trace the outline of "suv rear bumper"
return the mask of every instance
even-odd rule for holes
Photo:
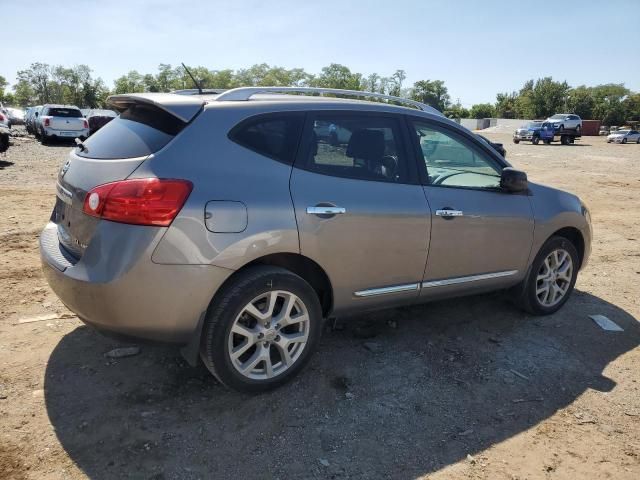
[[[208,265],[165,265],[153,263],[150,257],[165,229],[153,227],[140,227],[103,221],[97,228],[94,238],[81,259],[73,265],[57,238],[57,225],[50,222],[40,235],[40,251],[44,274],[50,286],[63,303],[84,322],[99,329],[127,336],[157,341],[187,344],[197,329],[200,316],[207,309],[212,297],[222,284],[233,272],[227,269]]]
[[[70,131],[72,130],[58,130],[56,129],[43,127],[43,133],[46,137],[53,138],[63,138],[71,140],[75,138],[88,138],[90,133],[90,129],[88,128],[80,130]]]

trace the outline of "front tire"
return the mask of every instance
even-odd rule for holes
[[[538,145],[540,140],[539,137],[535,136],[534,138],[533,136],[532,142],[534,145]]]
[[[203,333],[200,354],[205,364],[221,383],[240,392],[255,393],[266,391],[280,386],[293,378],[309,360],[319,341],[322,325],[322,311],[317,294],[304,279],[283,268],[267,266],[256,266],[239,273],[217,294],[208,310]]]
[[[627,143],[627,139],[625,138],[623,138],[622,141],[623,144],[626,144]]]
[[[567,238],[559,236],[553,236],[542,246],[532,264],[527,277],[519,288],[520,295],[519,304],[526,311],[535,315],[547,315],[552,314],[559,310],[569,298],[574,288],[579,267],[579,257],[576,248]]]

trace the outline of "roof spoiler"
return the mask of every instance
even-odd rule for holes
[[[133,94],[113,95],[108,97],[107,104],[111,106],[120,113],[124,111],[132,105],[139,104],[144,104],[151,105],[165,111],[184,122],[189,123],[203,107],[206,101],[196,96],[179,95],[168,93],[135,93]]]

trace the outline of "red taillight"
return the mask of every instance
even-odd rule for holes
[[[140,225],[169,226],[183,206],[193,187],[191,182],[184,180],[150,178],[148,179],[133,179],[110,183],[98,186],[86,194],[83,210],[85,214],[116,222]]]
[[[44,118],[44,126],[50,126],[50,118]]]
[[[87,119],[83,120],[83,125],[85,129],[89,128],[89,125],[87,120],[85,120]]]
[[[0,113],[0,121],[4,121],[5,120],[4,116]]]

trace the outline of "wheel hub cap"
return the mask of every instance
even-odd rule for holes
[[[227,344],[229,359],[236,370],[245,377],[255,380],[266,380],[284,373],[299,359],[307,343],[310,326],[310,321],[307,308],[299,297],[288,291],[279,290],[265,293],[258,296],[245,305],[234,321],[230,330]]]
[[[573,263],[571,257],[567,251],[563,249],[556,249],[546,257],[539,270],[536,281],[536,296],[541,305],[551,307],[557,304],[564,298],[568,291],[571,284],[573,273]]]

